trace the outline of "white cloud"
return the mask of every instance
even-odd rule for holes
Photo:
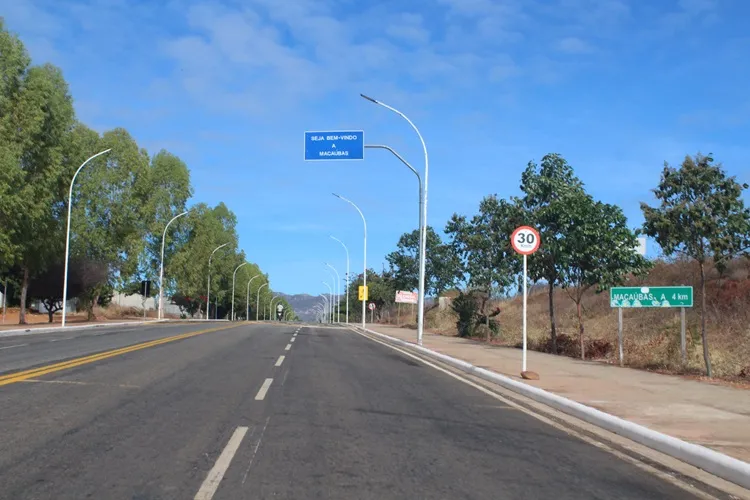
[[[403,13],[394,21],[389,23],[386,29],[387,34],[396,39],[416,44],[424,44],[429,41],[430,35],[428,31],[423,25],[423,19],[421,15],[409,13]]]

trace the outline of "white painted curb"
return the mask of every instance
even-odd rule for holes
[[[702,446],[687,442],[620,418],[530,385],[512,379],[506,376],[473,365],[467,362],[381,333],[366,329],[365,331],[397,345],[412,349],[473,375],[501,386],[570,415],[656,450],[750,490],[750,464]]]
[[[0,337],[27,335],[39,333],[63,332],[100,327],[112,327],[134,325],[139,325],[164,322],[170,320],[150,320],[148,321],[135,321],[111,323],[102,323],[87,325],[83,325],[67,326],[64,328],[60,326],[55,327],[35,328],[26,328],[0,331]]]

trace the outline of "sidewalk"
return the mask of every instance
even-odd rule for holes
[[[709,448],[750,463],[750,391],[689,380],[676,376],[664,375],[531,351],[527,353],[528,369],[540,374],[540,381],[521,380],[521,349],[491,346],[470,340],[433,334],[425,332],[423,339],[424,347],[499,373],[663,433]],[[369,324],[369,329],[416,344],[416,330]]]

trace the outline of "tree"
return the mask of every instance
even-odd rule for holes
[[[490,314],[486,309],[492,298],[493,289],[501,293],[514,282],[513,278],[520,270],[516,256],[510,244],[510,235],[521,219],[521,210],[517,203],[498,198],[494,195],[486,197],[481,201],[478,214],[468,221],[465,216],[454,214],[444,230],[451,237],[451,244],[455,253],[459,257],[463,274],[468,275],[468,287],[485,290],[481,297],[481,307],[486,327],[490,326]],[[475,304],[480,294],[475,294],[465,300],[467,304]],[[488,341],[490,331],[488,327]]]
[[[391,273],[387,272],[380,274],[371,269],[367,269],[368,302],[375,304],[378,313],[390,306],[395,302],[395,296],[397,288],[397,283],[394,279]],[[363,276],[362,273],[353,277],[349,284],[349,300],[350,320],[354,322],[361,320],[361,301],[358,300],[358,289],[363,283]],[[342,309],[345,305],[346,296],[345,292],[340,299],[342,303]]]
[[[425,294],[437,296],[455,283],[461,274],[461,267],[459,259],[451,245],[443,243],[440,237],[431,226],[427,226],[425,277]],[[394,280],[399,289],[412,290],[418,288],[419,280],[419,231],[415,230],[410,233],[405,233],[401,236],[397,245],[397,250],[387,255],[386,258],[394,272]]]
[[[677,254],[696,260],[700,269],[701,295],[701,332],[706,373],[712,378],[712,371],[709,346],[706,330],[705,264],[711,259],[719,270],[734,256],[747,253],[750,242],[750,211],[745,207],[742,197],[743,190],[748,188],[747,184],[739,184],[734,177],[728,177],[721,164],[715,164],[711,155],[704,156],[699,153],[694,157],[686,156],[679,170],[665,163],[658,186],[653,191],[659,203],[658,207],[652,207],[645,203],[640,203],[645,219],[643,231],[656,240],[667,256]]]
[[[230,299],[232,274],[238,265],[245,260],[244,254],[237,254],[238,237],[236,231],[236,216],[222,203],[212,208],[202,202],[192,207],[189,214],[183,218],[185,233],[184,240],[170,259],[170,275],[175,281],[174,289],[176,294],[192,297],[205,297],[207,290],[208,264],[210,254],[220,245],[227,243],[229,244],[214,254],[211,263],[211,292],[212,304],[215,298],[222,298],[222,307],[231,307]],[[256,291],[262,282],[253,284],[251,289]]]
[[[0,192],[0,198],[6,198],[0,204],[0,219],[4,234],[0,239],[0,253],[6,261],[5,266],[14,261],[20,271],[20,324],[26,324],[26,305],[30,280],[35,274],[43,271],[49,264],[50,259],[59,252],[59,220],[52,216],[54,204],[62,199],[59,179],[63,171],[63,144],[74,122],[74,112],[67,84],[58,68],[48,64],[30,67],[29,58],[21,42],[0,24],[0,93]]]
[[[95,144],[94,149],[103,150],[111,147],[111,152],[84,168],[77,178],[73,193],[73,208],[71,218],[71,255],[94,261],[108,263],[109,279],[91,288],[84,297],[89,319],[93,319],[93,306],[98,303],[100,295],[117,283],[122,290],[130,281],[139,281],[143,277],[138,274],[139,259],[144,250],[149,224],[153,217],[148,208],[151,185],[148,153],[141,149],[127,131],[119,128],[104,133],[100,140],[94,142],[93,135],[81,126],[79,133],[83,143]],[[99,151],[81,151],[78,158],[83,158]],[[145,277],[153,280],[154,276]]]
[[[582,312],[582,302],[585,292],[593,287],[599,292],[622,283],[628,274],[641,274],[649,268],[649,262],[636,252],[637,240],[635,233],[628,228],[626,219],[620,207],[596,201],[584,192],[575,192],[567,195],[564,199],[568,207],[567,213],[569,217],[562,227],[566,237],[559,242],[560,248],[566,256],[566,267],[561,270],[559,278],[563,286],[576,305],[580,340],[581,358],[585,360],[584,327]]]
[[[569,195],[583,192],[583,184],[575,175],[573,169],[560,154],[548,154],[543,157],[540,166],[531,161],[522,175],[520,188],[524,194],[520,202],[525,212],[524,223],[533,226],[540,232],[541,244],[540,249],[528,259],[528,272],[532,281],[546,281],[548,288],[550,331],[553,352],[557,353],[557,338],[554,303],[554,290],[560,279],[561,273],[567,268],[566,255],[561,243],[570,227],[565,222],[571,218],[570,207],[564,199]]]
[[[41,300],[47,310],[49,323],[53,323],[54,314],[63,308],[62,294],[64,270],[64,262],[60,261],[50,265],[47,269],[31,279],[28,293],[29,297]],[[80,259],[75,259],[70,262],[68,273],[68,297],[77,297],[92,287],[107,281],[108,271],[106,263],[85,261]]]

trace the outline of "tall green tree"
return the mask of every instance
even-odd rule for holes
[[[454,285],[461,275],[461,263],[452,246],[443,242],[440,237],[431,226],[427,226],[425,278],[425,294],[436,296]],[[418,288],[419,280],[419,230],[408,233],[404,233],[400,238],[397,245],[397,250],[387,255],[386,259],[393,270],[395,283],[401,290],[413,290]]]
[[[533,226],[540,232],[541,244],[540,249],[528,259],[528,272],[532,281],[546,281],[548,289],[550,332],[553,352],[557,353],[557,337],[554,300],[554,288],[560,281],[562,272],[567,269],[567,255],[561,243],[567,236],[567,232],[571,229],[567,222],[571,217],[569,203],[565,201],[565,197],[583,192],[583,184],[575,175],[573,169],[560,154],[547,154],[542,159],[540,165],[530,161],[522,176],[520,189],[523,193],[521,204],[525,211],[524,223]]]
[[[137,275],[139,259],[145,248],[145,241],[152,215],[148,209],[151,186],[149,156],[124,129],[119,128],[104,133],[95,147],[100,150],[111,148],[110,152],[85,167],[78,176],[73,192],[71,235],[71,254],[84,259],[105,264],[109,267],[109,280],[92,287],[83,298],[91,320],[93,314],[93,306],[97,304],[102,293],[112,286],[122,290],[132,283]],[[81,130],[81,136],[92,136]],[[80,156],[90,155],[88,151]]]
[[[500,199],[493,195],[484,198],[479,205],[479,213],[470,219],[455,213],[444,230],[450,237],[454,251],[461,261],[461,266],[469,287],[486,291],[481,296],[481,310],[485,318],[486,327],[490,325],[490,316],[486,309],[493,296],[493,292],[502,293],[512,284],[519,270],[518,260],[510,244],[510,236],[513,230],[522,220],[522,212],[518,204],[508,200]],[[472,300],[477,300],[473,294]]]
[[[176,280],[174,292],[182,296],[197,297],[202,299],[203,305],[202,312],[205,313],[209,257],[217,246],[227,243],[225,247],[215,253],[211,261],[211,306],[214,307],[214,299],[219,298],[226,300],[226,304],[230,305],[232,273],[238,264],[244,261],[244,255],[237,256],[238,237],[236,231],[236,216],[222,203],[212,208],[202,202],[191,208],[189,215],[184,217],[187,233],[184,242],[170,258],[169,275]]]
[[[698,154],[694,157],[686,156],[679,169],[665,163],[658,186],[653,191],[659,203],[655,208],[641,202],[645,222],[642,231],[656,240],[666,255],[680,255],[696,260],[700,269],[701,295],[701,329],[703,352],[707,375],[711,378],[712,372],[709,344],[706,332],[705,293],[705,264],[711,260],[721,270],[733,256],[746,255],[750,246],[750,211],[745,206],[742,195],[749,185],[737,182],[735,177],[727,175],[721,164],[715,163],[713,157]]]
[[[29,283],[32,277],[50,265],[50,261],[59,251],[59,221],[53,215],[53,207],[63,196],[59,189],[59,178],[63,170],[63,148],[66,138],[74,123],[74,112],[67,84],[59,69],[51,65],[29,66],[29,58],[21,42],[0,24],[0,140],[0,198],[8,197],[0,203],[0,219],[4,234],[0,239],[0,256],[5,263],[4,267],[13,262],[19,270],[21,287],[20,294],[21,309],[19,323],[26,324],[26,304]]]
[[[560,243],[561,248],[566,256],[566,267],[562,269],[559,275],[561,283],[576,306],[579,331],[581,358],[585,360],[584,324],[582,312],[582,303],[585,292],[595,286],[597,293],[622,283],[629,274],[642,274],[650,267],[648,261],[636,252],[637,238],[635,234],[627,225],[627,220],[620,207],[596,201],[590,196],[581,192],[567,195],[566,200],[569,206],[565,232],[566,236]]]

